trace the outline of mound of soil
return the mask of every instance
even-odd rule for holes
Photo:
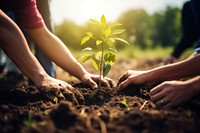
[[[5,133],[70,133],[145,133],[195,133],[199,132],[200,120],[200,102],[198,98],[177,108],[171,109],[162,109],[156,108],[154,104],[149,99],[149,92],[150,88],[144,88],[137,86],[129,86],[129,89],[119,93],[115,93],[115,89],[102,87],[100,90],[92,90],[86,86],[85,86],[80,83],[70,83],[82,93],[85,98],[85,103],[82,105],[75,105],[68,101],[64,100],[58,102],[56,101],[51,101],[45,94],[40,92],[35,86],[29,86],[26,81],[21,81],[15,84],[0,84],[0,132]]]

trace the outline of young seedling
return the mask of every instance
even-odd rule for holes
[[[127,102],[125,98],[122,102],[121,100],[121,104],[123,107],[127,107],[127,105],[128,107]]]
[[[54,104],[58,104],[58,98],[56,97],[54,97],[53,101],[56,103]]]
[[[85,55],[79,59],[83,62],[81,63],[83,63],[89,60],[93,61],[92,62],[93,67],[98,71],[99,71],[99,88],[101,88],[101,79],[105,77],[108,73],[110,71],[111,67],[115,62],[116,61],[116,57],[117,51],[114,45],[116,41],[120,41],[124,43],[129,45],[129,43],[125,40],[121,38],[120,38],[116,36],[124,32],[126,30],[119,28],[120,29],[115,29],[118,27],[122,25],[123,24],[117,23],[108,24],[104,15],[103,14],[100,21],[98,21],[94,19],[90,19],[90,21],[99,27],[99,31],[100,35],[96,35],[96,36],[91,32],[86,32],[86,36],[81,40],[81,45],[85,44],[85,43],[91,39],[94,39],[96,43],[97,51],[93,51],[91,47],[87,47],[82,50],[83,51],[90,51],[90,54],[86,55]]]
[[[23,126],[30,127],[34,127],[32,128],[36,127],[36,124],[33,118],[32,117],[31,113],[28,113],[28,118],[24,120],[23,124],[25,125]]]

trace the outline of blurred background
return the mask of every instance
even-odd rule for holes
[[[103,13],[107,19],[109,23],[117,22],[123,24],[122,27],[127,31],[120,36],[128,41],[132,45],[130,46],[118,43],[116,45],[120,55],[128,57],[137,59],[156,58],[164,58],[168,57],[173,50],[174,46],[178,43],[181,36],[181,11],[183,4],[188,0],[50,0],[51,18],[54,29],[54,33],[64,42],[76,57],[80,53],[83,48],[80,44],[81,40],[85,35],[85,31],[90,31],[95,32],[97,26],[88,21],[91,18],[99,20]],[[186,58],[191,52],[192,48],[185,51],[181,58]],[[87,45],[91,45],[95,42],[89,41]]]

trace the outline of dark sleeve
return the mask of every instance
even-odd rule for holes
[[[191,3],[192,9],[194,13],[195,17],[195,21],[197,25],[198,33],[198,39],[197,44],[194,50],[196,52],[200,52],[200,0],[191,0]]]
[[[191,0],[191,4],[193,12],[194,12],[196,24],[198,25],[198,29],[200,30],[200,0]]]
[[[182,17],[181,16],[182,32],[182,36],[178,44],[176,45],[174,50],[172,54],[171,55],[177,58],[181,57],[180,56],[187,48],[192,47],[195,41],[198,40],[198,31],[197,26],[195,20],[195,16],[192,10],[191,3],[190,1],[184,3],[183,8],[181,13]]]
[[[179,58],[184,51],[188,48],[193,46],[193,45],[196,40],[196,38],[188,38],[185,36],[183,36],[180,41],[175,47],[174,50],[171,55],[177,58]]]

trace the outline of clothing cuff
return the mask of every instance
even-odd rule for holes
[[[194,52],[200,53],[200,40],[198,40],[197,44],[194,49]]]

